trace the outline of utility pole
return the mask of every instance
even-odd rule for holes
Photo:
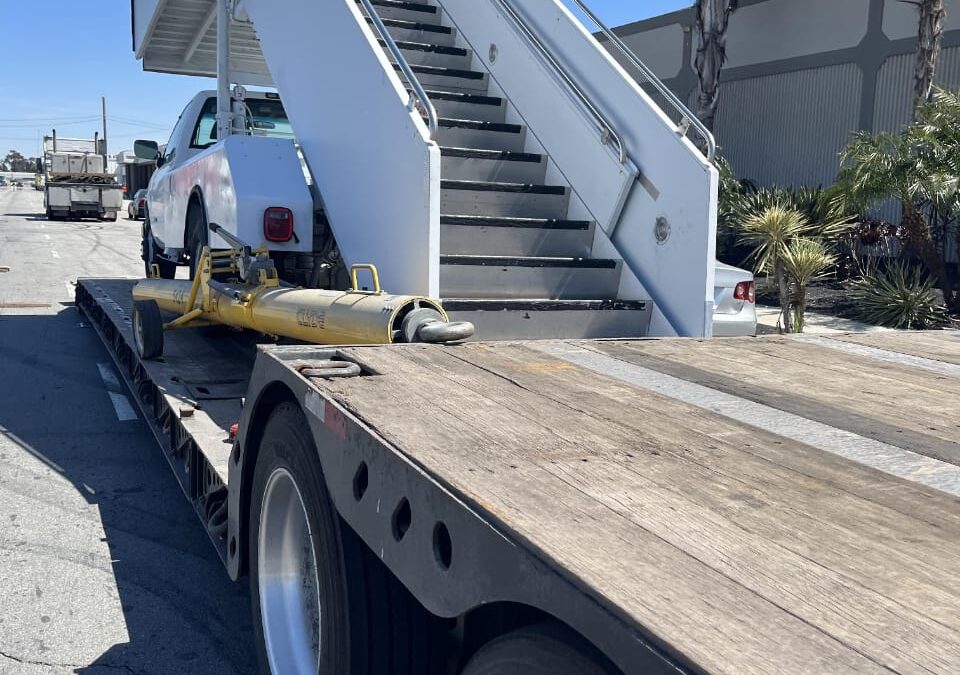
[[[107,161],[107,120],[105,96],[102,96],[102,144],[104,163],[104,171],[106,171]]]

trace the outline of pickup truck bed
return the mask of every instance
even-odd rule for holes
[[[960,673],[960,332],[880,333],[838,336],[717,340],[562,341],[470,344],[454,348],[414,345],[339,348],[338,355],[361,364],[364,376],[310,382],[318,394],[385,447],[391,448],[524,550],[629,628],[639,639],[690,673]],[[199,330],[169,334],[165,362],[129,363],[129,321],[131,280],[80,280],[78,298],[137,391],[146,377],[159,385],[165,402],[153,410],[190,411],[179,423],[221,481],[227,483],[227,427],[238,420],[255,350],[246,338],[206,339]],[[169,419],[160,444],[180,433]],[[266,346],[264,353],[292,348]]]

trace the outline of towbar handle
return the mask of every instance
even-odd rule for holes
[[[351,276],[352,290],[355,292],[361,292],[358,280],[358,274],[359,270],[368,270],[371,274],[374,287],[373,294],[382,294],[385,292],[381,289],[379,274],[375,265],[368,263],[364,264],[356,264],[351,266]]]
[[[239,249],[248,249],[252,248],[251,246],[231,233],[221,226],[212,222],[208,226],[210,231],[218,235],[230,244],[232,248]]]

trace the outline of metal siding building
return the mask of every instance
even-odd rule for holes
[[[839,153],[855,130],[894,130],[909,122],[913,87],[913,63],[918,23],[916,7],[898,0],[740,0],[740,7],[732,16],[728,33],[728,61],[722,73],[716,134],[722,155],[729,159],[739,177],[752,179],[761,185],[830,185],[837,174]],[[697,77],[693,66],[696,44],[694,12],[688,9],[617,28],[616,32],[677,94],[696,109]],[[942,86],[960,87],[960,0],[946,0],[946,29],[936,81]]]

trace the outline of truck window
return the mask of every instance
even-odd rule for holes
[[[216,114],[217,102],[215,97],[211,97],[206,100],[197,121],[192,138],[190,147],[203,149],[208,147],[217,141],[216,124]]]
[[[249,98],[245,101],[247,109],[246,129],[249,135],[283,138],[294,138],[293,131],[281,101],[273,98],[269,99]],[[191,148],[202,149],[209,147],[217,141],[216,110],[216,98],[212,97],[207,99],[198,118],[191,141]]]
[[[173,160],[176,153],[176,147],[179,139],[180,131],[184,121],[183,115],[186,109],[181,114],[177,121],[177,122],[172,131],[164,152],[164,161],[167,165]]]

